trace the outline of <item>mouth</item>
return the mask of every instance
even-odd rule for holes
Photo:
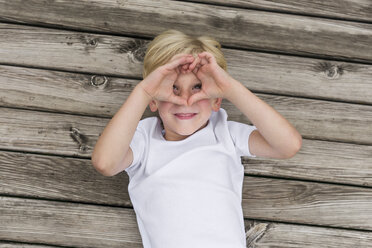
[[[176,113],[175,115],[177,118],[182,120],[191,119],[198,114],[196,113]]]

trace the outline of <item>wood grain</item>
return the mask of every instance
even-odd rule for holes
[[[242,204],[245,218],[257,219],[338,227],[365,230],[372,230],[372,211],[371,207],[372,197],[372,188],[350,186],[294,180],[245,176],[243,184],[243,200]],[[69,158],[63,158],[41,155],[19,155],[11,153],[0,153],[3,161],[10,161],[0,166],[0,194],[44,199],[126,207],[132,207],[127,188],[129,180],[125,172],[119,174],[112,178],[103,176],[95,172],[89,160],[84,160]]]
[[[246,220],[247,242],[247,247],[250,248],[301,248],[305,247],[312,248],[323,248],[354,247],[354,246],[361,247],[370,247],[372,234],[371,232],[363,232],[330,228],[321,228],[317,227],[278,223]]]
[[[0,248],[57,248],[60,246],[54,246],[34,244],[29,244],[13,242],[0,241]]]
[[[304,139],[302,148],[293,158],[284,160],[264,158],[254,158],[242,157],[242,162],[245,168],[245,172],[249,175],[254,175],[289,178],[346,184],[372,187],[372,146],[359,145],[335,142],[330,142]]]
[[[57,245],[81,247],[141,247],[141,239],[136,221],[135,213],[132,209],[98,206],[84,204],[39,200],[32,200],[19,198],[5,197],[0,197],[0,221],[2,224],[0,227],[0,239],[11,241],[38,243]]]
[[[372,4],[370,1],[356,0],[340,0],[318,1],[307,1],[277,0],[273,1],[261,0],[198,0],[182,0],[189,2],[197,2],[227,6],[231,6],[241,8],[249,8],[267,11],[276,11],[301,15],[320,16],[320,17],[341,19],[348,20],[372,23]]]
[[[243,198],[242,202],[244,217],[249,218],[315,225],[321,225],[366,230],[372,230],[372,210],[371,206],[372,202],[372,189],[359,187],[310,182],[295,180],[288,180],[282,179],[246,176],[243,185]]]
[[[142,247],[141,240],[136,221],[134,211],[130,209],[51,201],[24,199],[9,197],[0,197],[0,221],[6,225],[0,225],[0,239],[5,239],[9,241],[44,243],[44,244],[79,247],[131,247]],[[247,247],[294,247],[331,248],[348,248],[354,245],[363,248],[367,248],[372,240],[371,232],[339,229],[310,226],[245,220],[245,225],[247,240]],[[31,246],[4,245],[0,243],[0,247],[8,248],[31,247]],[[43,246],[35,246],[38,248]]]
[[[85,115],[98,115],[112,117],[124,102],[138,81],[99,77],[103,81],[108,81],[103,86],[92,83],[93,76],[74,75],[68,74],[69,80],[63,80],[63,75],[55,73],[60,80],[52,81],[53,77],[46,80],[38,80],[38,74],[33,72],[35,77],[34,82],[38,81],[35,87],[31,87],[24,82],[18,86],[11,83],[2,85],[3,89],[0,93],[0,102],[6,106],[64,112]],[[371,145],[372,126],[368,124],[372,122],[372,106],[344,103],[265,94],[255,94],[273,107],[293,124],[305,138],[356,143],[360,144]],[[20,110],[11,110],[4,108],[0,117],[3,125],[11,125],[0,129],[6,136],[1,138],[3,142],[10,143],[19,136],[17,129],[21,128],[25,139],[29,134],[31,139],[40,139],[42,132],[45,138],[48,132],[53,136],[60,134],[51,132],[59,128],[63,132],[72,131],[75,125],[83,129],[91,123],[98,124],[103,129],[102,119],[82,117],[83,122],[88,121],[89,123],[75,124],[73,120],[78,121],[79,117],[72,115],[49,114],[41,112],[24,112],[24,116],[11,112]],[[226,109],[231,120],[249,123],[248,119],[232,104],[225,99],[222,106]],[[90,136],[95,130],[98,135],[98,125],[86,131]],[[41,121],[43,119],[50,123],[57,123],[57,119],[66,118],[54,126]],[[37,135],[32,128],[41,129],[44,125],[46,129]],[[148,108],[143,117],[155,116]],[[40,141],[35,141],[32,146],[39,148]],[[46,147],[51,146],[50,141],[44,140]],[[47,83],[54,81],[54,88]],[[18,149],[14,144],[8,146]],[[81,147],[81,149],[89,149],[89,147]],[[68,124],[65,120],[71,120]],[[63,138],[66,142],[66,134]],[[90,146],[95,145],[91,141]],[[8,131],[13,129],[13,133]]]
[[[125,171],[112,177],[106,177],[97,172],[94,168],[90,159],[71,158],[62,156],[54,156],[15,152],[10,152],[0,151],[0,170],[0,195],[4,195],[55,200],[96,204],[104,204],[114,206],[131,206],[128,189],[129,178]]]
[[[329,58],[346,59],[351,61],[372,62],[372,51],[370,47],[372,39],[372,25],[368,24],[295,15],[217,6],[212,6],[203,4],[163,0],[159,1],[142,0],[138,1],[131,0],[121,1],[111,0],[91,2],[66,0],[62,1],[45,3],[37,1],[27,1],[27,5],[21,0],[8,1],[2,0],[0,4],[0,20],[9,22],[26,23],[33,25],[41,25],[51,27],[67,28],[92,32],[101,32],[125,35],[133,35],[145,37],[153,37],[163,31],[170,28],[178,29],[190,34],[199,35],[205,35],[208,29],[208,35],[217,38],[225,46],[274,52]],[[90,42],[93,47],[96,42]]]
[[[363,247],[370,247],[372,234],[372,117],[372,18],[372,5],[369,1],[356,0],[297,2],[285,0],[274,1],[251,0],[245,1],[199,0],[205,4],[188,1],[113,0],[97,1],[10,1],[0,0],[0,78],[0,198],[0,248],[30,247],[142,247],[135,216],[127,189],[128,177],[125,171],[113,177],[104,177],[93,168],[90,158],[93,147],[106,124],[121,106],[141,77],[144,56],[149,40],[166,29],[173,28],[195,35],[209,35],[221,42],[228,64],[229,73],[286,117],[300,132],[304,138],[302,149],[294,158],[287,160],[242,157],[245,172],[242,203],[247,234],[247,247]],[[226,100],[222,105],[229,114],[229,119],[250,124],[249,120]],[[143,118],[155,115],[147,109]]]
[[[0,23],[0,28],[6,35],[0,36],[0,63],[20,66],[22,68],[1,66],[1,82],[24,84],[29,81],[33,84],[38,84],[41,79],[45,86],[54,87],[55,83],[62,84],[65,79],[70,84],[82,80],[87,84],[94,84],[101,87],[107,87],[107,76],[142,78],[143,59],[148,44],[147,40],[113,36],[92,34],[23,26]],[[232,49],[222,49],[228,65],[228,71],[232,76],[252,90],[271,94],[292,95],[304,97],[349,102],[372,104],[372,66],[368,65],[298,57],[245,51]],[[65,74],[54,70],[90,73],[91,79],[85,75]],[[23,67],[34,67],[51,69],[54,71],[33,70]],[[30,41],[25,43],[24,39]]]

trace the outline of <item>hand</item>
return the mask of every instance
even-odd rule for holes
[[[189,64],[195,59],[191,54],[175,54],[168,63],[157,68],[152,72],[139,84],[149,96],[153,100],[165,101],[174,103],[180,105],[187,105],[187,101],[181,97],[174,94],[173,85],[180,73],[185,73],[184,65]]]
[[[199,78],[202,83],[202,88],[199,92],[192,95],[188,100],[188,105],[192,105],[193,103],[203,99],[218,98],[226,98],[230,89],[232,85],[233,79],[229,74],[218,65],[213,54],[207,52],[203,52],[197,55],[199,56],[186,68],[183,66],[186,71],[186,73],[191,71]]]

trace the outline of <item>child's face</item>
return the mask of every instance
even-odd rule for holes
[[[194,103],[192,106],[180,105],[168,102],[155,100],[150,103],[150,109],[154,112],[158,109],[160,118],[162,119],[165,131],[165,139],[174,141],[179,140],[183,140],[195,132],[205,127],[212,111],[218,111],[222,101],[221,97],[216,99],[204,99]],[[191,72],[184,74],[180,74],[174,85],[174,93],[187,100],[191,95],[200,91],[201,83],[199,79]],[[192,114],[193,115],[179,115],[182,114]]]

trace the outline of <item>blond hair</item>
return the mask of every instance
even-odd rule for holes
[[[161,33],[152,40],[148,45],[143,65],[143,79],[158,67],[163,65],[167,63],[175,55],[181,53],[193,54],[195,58],[198,53],[205,51],[212,53],[214,56],[218,65],[227,72],[227,65],[226,61],[222,52],[220,43],[213,38],[208,36],[203,36],[195,37],[186,34],[180,31],[174,29],[170,29]]]

